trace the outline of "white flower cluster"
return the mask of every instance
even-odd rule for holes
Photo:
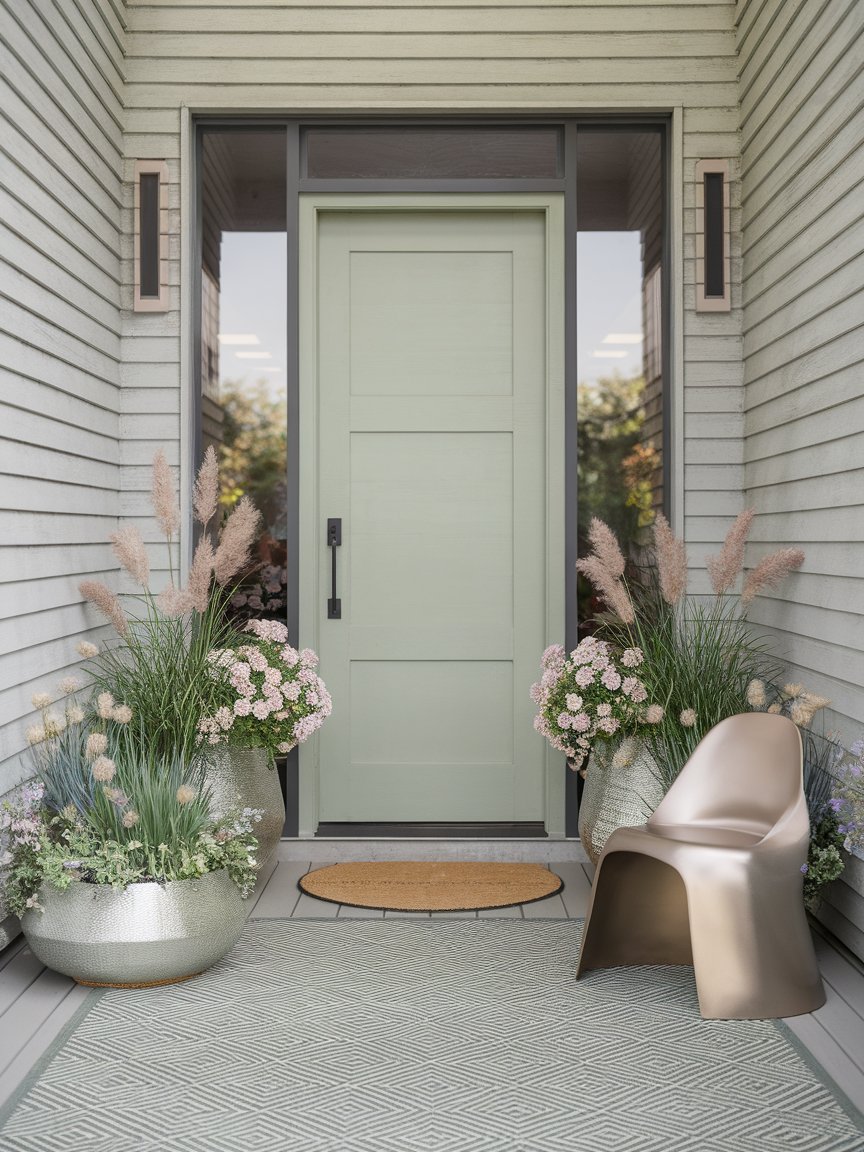
[[[577,767],[582,763],[594,739],[612,737],[625,727],[632,727],[644,719],[641,706],[647,699],[646,687],[636,675],[622,675],[621,668],[626,672],[638,668],[645,660],[640,648],[628,648],[620,655],[618,667],[607,643],[588,636],[568,655],[560,645],[551,645],[542,656],[543,671],[540,681],[532,686],[531,697],[539,708],[533,725],[557,750],[566,754]]]
[[[297,650],[289,644],[287,627],[278,621],[251,620],[244,629],[252,635],[251,642],[234,648],[211,651],[209,658],[213,673],[224,681],[233,698],[199,723],[199,742],[217,745],[232,740],[271,747],[274,752],[286,753],[317,730],[332,711],[332,702],[324,683],[315,671],[319,657],[310,649]]]

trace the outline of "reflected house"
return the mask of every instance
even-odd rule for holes
[[[794,678],[833,701],[826,722],[849,746],[864,718],[862,287],[860,66],[863,6],[843,0],[790,4],[745,0],[568,3],[330,4],[69,0],[60,32],[37,0],[0,0],[11,51],[4,65],[2,362],[5,592],[8,653],[0,658],[0,796],[29,774],[24,737],[33,693],[75,670],[75,641],[105,635],[76,592],[84,573],[125,591],[106,538],[127,518],[150,538],[146,466],[161,445],[185,494],[203,449],[216,444],[223,459],[227,504],[247,491],[268,509],[263,555],[286,567],[285,617],[293,640],[319,650],[335,703],[333,719],[295,765],[293,837],[364,829],[496,832],[532,842],[574,837],[576,796],[564,766],[533,732],[529,688],[545,645],[576,640],[582,620],[574,564],[587,518],[601,509],[634,544],[660,508],[687,542],[695,590],[708,590],[705,563],[744,506],[758,508],[747,565],[778,547],[803,547],[808,559],[779,593],[760,597],[750,612]],[[864,872],[855,860],[819,915],[849,947],[864,953]],[[176,550],[181,570],[192,557],[191,517]],[[340,521],[341,543],[328,545],[328,521]]]

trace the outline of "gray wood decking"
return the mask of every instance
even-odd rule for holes
[[[17,1087],[89,993],[68,979],[41,967],[21,937],[0,954],[0,1104]],[[788,1020],[789,1027],[854,1103],[864,1112],[864,967],[817,936],[816,947],[829,1000],[816,1013]],[[308,861],[282,860],[263,877],[250,900],[250,918],[380,918],[409,915],[422,918],[430,914],[393,913],[351,908],[319,901],[297,890],[297,880],[311,867]],[[566,882],[562,893],[528,905],[478,913],[435,913],[434,916],[545,918],[576,918],[584,916],[590,893],[590,864],[554,862],[551,866]]]

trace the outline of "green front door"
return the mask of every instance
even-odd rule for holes
[[[303,441],[301,513],[312,556],[301,625],[304,641],[316,645],[335,706],[314,750],[304,749],[302,767],[317,774],[318,821],[544,821],[547,807],[546,745],[532,729],[533,708],[528,693],[544,646],[562,634],[562,408],[555,335],[561,296],[548,264],[561,238],[551,234],[558,214],[511,198],[482,201],[483,208],[410,206],[306,212],[306,286],[315,296],[303,309]],[[332,560],[326,538],[327,519],[341,518],[341,544],[336,553],[341,618],[328,619]]]

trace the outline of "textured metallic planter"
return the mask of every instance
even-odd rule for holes
[[[620,767],[612,767],[612,759],[622,742],[598,741],[593,744],[579,811],[578,829],[581,842],[591,862],[596,863],[611,833],[619,827],[640,826],[644,824],[662,800],[664,792],[653,757],[640,743],[632,740],[633,756],[629,763]]]
[[[227,747],[216,747],[206,751],[207,767],[206,780],[212,795],[212,812],[218,816],[234,807],[262,809],[265,814],[253,830],[259,842],[258,861],[263,866],[274,852],[281,837],[285,820],[285,807],[277,771],[265,749],[238,749]]]
[[[237,887],[224,869],[195,879],[165,883],[135,883],[123,890],[75,881],[65,891],[43,884],[38,897],[45,911],[27,910],[20,922],[33,954],[48,967],[86,984],[135,986],[174,982],[197,974],[210,967],[233,947],[245,923],[246,907]]]

